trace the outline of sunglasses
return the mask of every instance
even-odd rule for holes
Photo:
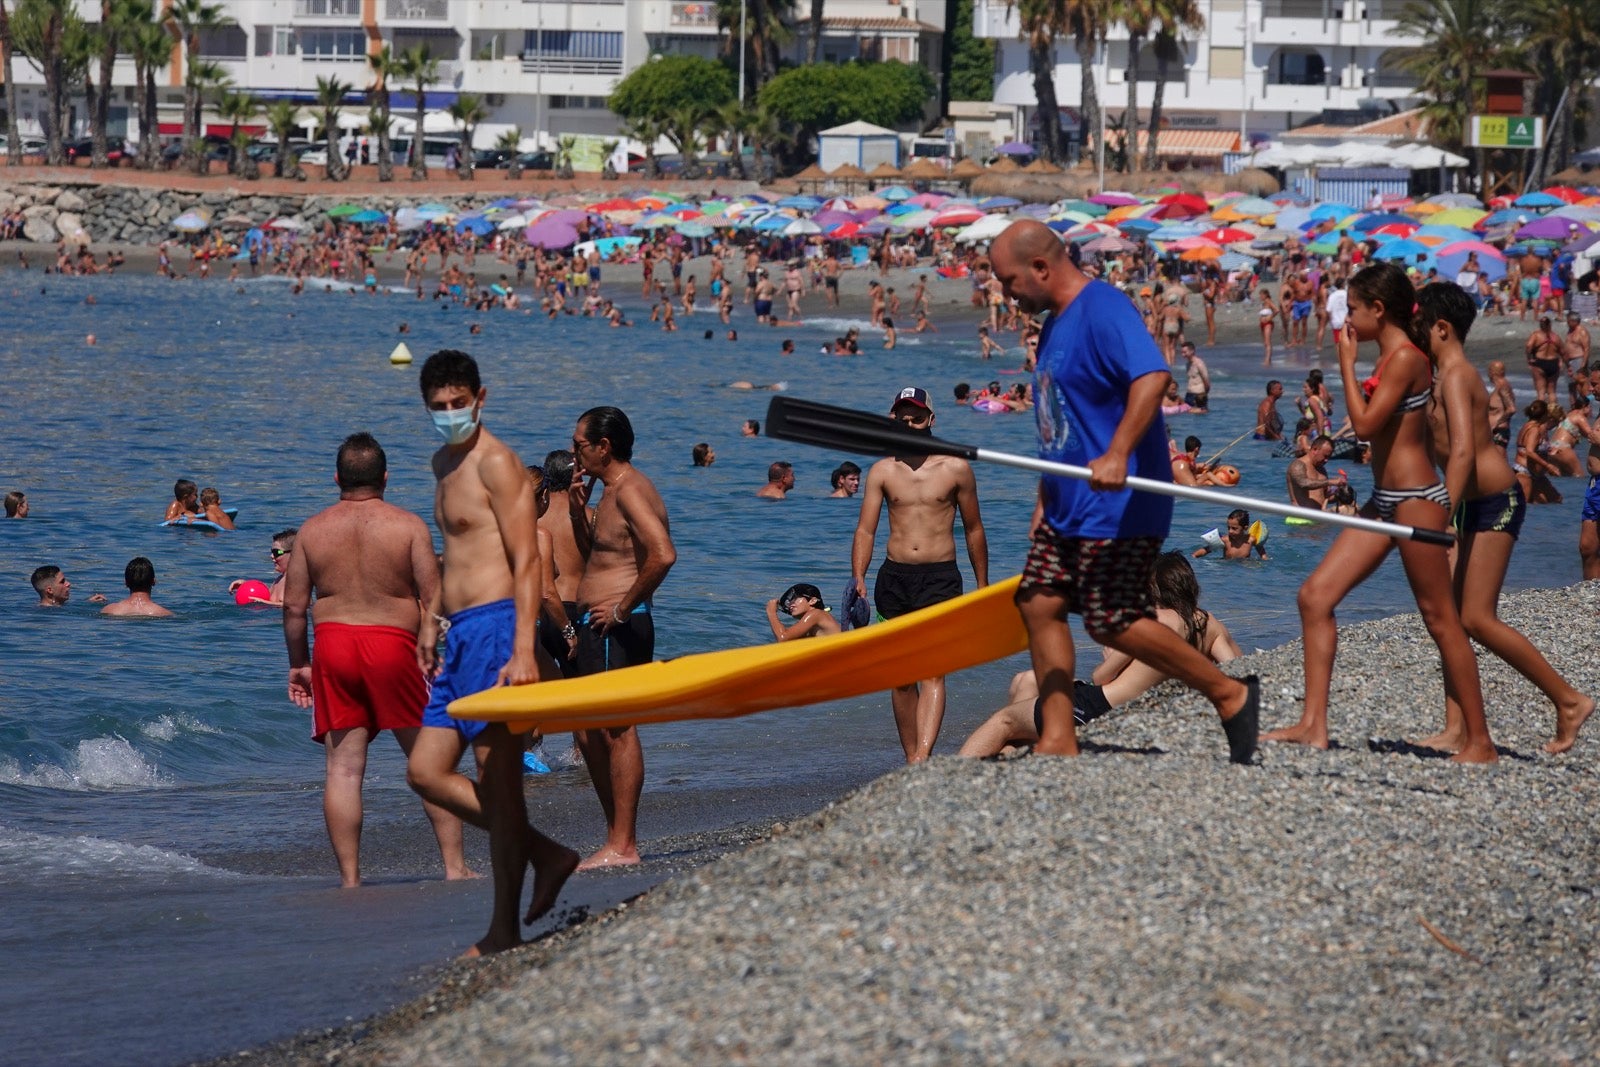
[[[288,549],[272,548],[269,553],[271,558],[275,560],[283,556],[289,555],[292,550]]]

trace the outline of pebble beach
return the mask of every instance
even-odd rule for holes
[[[433,993],[384,1017],[227,1059],[234,1064],[1023,1062],[1028,1063],[1575,1063],[1592,1061],[1600,1036],[1591,995],[1600,959],[1600,872],[1587,819],[1599,799],[1592,723],[1572,754],[1543,755],[1554,713],[1534,689],[1494,658],[1479,654],[1485,694],[1502,761],[1491,768],[1460,768],[1404,744],[1435,729],[1443,710],[1437,658],[1417,617],[1402,616],[1343,629],[1333,691],[1334,748],[1326,753],[1267,745],[1256,767],[1232,767],[1208,704],[1170,682],[1083,732],[1087,753],[1076,761],[1015,756],[980,762],[944,757],[885,776],[809,817],[773,827],[766,838],[543,941],[486,962],[456,965]],[[1507,595],[1502,609],[1581,690],[1600,691],[1600,671],[1568,623],[1600,612],[1600,588],[1586,585]],[[1264,725],[1297,716],[1302,652],[1297,642],[1235,661],[1229,672],[1264,676]]]

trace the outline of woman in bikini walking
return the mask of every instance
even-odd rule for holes
[[[1371,442],[1374,491],[1359,513],[1367,517],[1443,531],[1447,526],[1451,502],[1431,458],[1427,417],[1432,385],[1432,366],[1412,335],[1416,293],[1402,270],[1389,262],[1361,269],[1349,282],[1349,321],[1336,340],[1350,421],[1357,436]],[[1304,638],[1305,699],[1300,723],[1262,735],[1264,739],[1328,748],[1327,712],[1337,643],[1336,607],[1347,594],[1376,570],[1396,544],[1396,539],[1348,528],[1339,534],[1324,559],[1299,590],[1298,602]],[[1498,758],[1486,725],[1476,659],[1453,598],[1450,564],[1444,547],[1405,540],[1398,543],[1401,560],[1425,625],[1440,651],[1446,698],[1460,708],[1463,723],[1461,746],[1451,759],[1460,762],[1493,762]],[[1359,341],[1377,341],[1381,354],[1373,377],[1361,384],[1356,377],[1355,364]]]

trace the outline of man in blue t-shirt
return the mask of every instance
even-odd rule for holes
[[[1035,220],[1014,222],[993,244],[990,256],[994,273],[1025,315],[1049,311],[1042,330],[1035,374],[1035,408],[1042,458],[1089,468],[1089,481],[1044,474],[1032,523],[1033,538],[1016,601],[1027,628],[1041,696],[1042,729],[1036,753],[1076,756],[1078,750],[1072,709],[1074,649],[1065,615],[1077,611],[1092,639],[1151,665],[1202,692],[1219,710],[1233,762],[1249,763],[1257,745],[1260,685],[1254,675],[1241,682],[1225,675],[1199,651],[1157,620],[1149,579],[1172,519],[1170,497],[1125,488],[1128,475],[1170,482],[1166,437],[1159,408],[1171,375],[1138,314],[1121,292],[1080,272],[1055,233]]]

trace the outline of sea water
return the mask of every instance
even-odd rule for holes
[[[847,579],[858,501],[827,498],[829,473],[846,455],[739,433],[745,418],[763,419],[770,392],[729,389],[728,382],[785,383],[789,395],[884,412],[901,385],[926,386],[937,408],[936,434],[1002,451],[1032,452],[1032,417],[978,414],[949,400],[955,382],[1016,381],[1017,353],[983,363],[966,307],[936,310],[941,333],[902,336],[892,352],[858,319],[819,317],[798,328],[763,328],[740,306],[735,343],[710,313],[682,317],[676,335],[656,329],[633,290],[612,287],[636,328],[512,313],[473,314],[402,294],[292,293],[281,280],[193,283],[127,276],[79,279],[0,274],[8,311],[0,340],[0,371],[11,386],[0,492],[20,487],[33,503],[30,519],[0,524],[0,763],[0,1044],[10,1062],[172,1062],[216,1054],[382,1010],[416,991],[435,966],[480,937],[487,921],[488,885],[440,882],[437,856],[392,742],[375,742],[367,777],[363,891],[340,892],[319,809],[323,754],[309,739],[309,716],[287,700],[280,614],[232,604],[229,580],[272,577],[268,538],[334,501],[333,452],[348,432],[372,431],[389,453],[388,500],[431,519],[433,436],[411,368],[387,363],[402,321],[418,361],[439,347],[463,348],[478,357],[489,392],[484,421],[532,464],[570,440],[577,415],[594,404],[621,406],[637,428],[636,465],[656,482],[668,507],[679,560],[655,598],[659,657],[769,641],[763,603],[797,580],[817,584],[835,605]],[[818,707],[645,730],[644,869],[573,879],[562,906],[605,907],[696,859],[696,833],[805,813],[902,762],[885,695],[877,695]],[[1246,651],[1297,637],[1294,593],[1333,535],[1267,518],[1269,562],[1198,561],[1205,605],[1226,620]],[[1285,419],[1310,357],[1262,369],[1258,345],[1206,350],[1213,376],[1212,413],[1170,419],[1172,434],[1202,436],[1208,455],[1249,427],[1269,375],[1286,381]],[[1507,582],[1511,588],[1574,582],[1581,482],[1565,481],[1565,505],[1533,508]],[[529,780],[532,817],[578,848],[596,848],[604,828],[583,770],[563,763],[564,740],[546,744],[557,772]],[[1036,486],[1029,474],[989,465],[977,473],[993,578],[1019,570]],[[940,751],[948,754],[1003,698],[1021,656],[954,676]],[[157,528],[177,477],[216,487],[240,514],[237,532],[220,534]],[[156,564],[155,598],[178,614],[173,620],[101,620],[89,594],[121,595],[124,563],[141,554]],[[1339,611],[1343,623],[1412,608],[1399,563],[1390,560]],[[1280,500],[1286,463],[1265,444],[1245,439],[1225,457],[1244,472],[1238,492]],[[37,609],[27,577],[41,563],[62,566],[75,587],[64,610]],[[1229,509],[1179,502],[1170,547],[1194,547]],[[798,484],[786,502],[756,500],[768,463],[792,461]],[[860,358],[818,353],[851,324],[864,327]],[[716,448],[715,466],[693,469],[689,451],[700,440]],[[1363,495],[1371,482],[1366,468],[1335,460]],[[468,830],[470,855],[483,864],[482,834]],[[1079,673],[1087,673],[1096,651],[1083,645]]]

